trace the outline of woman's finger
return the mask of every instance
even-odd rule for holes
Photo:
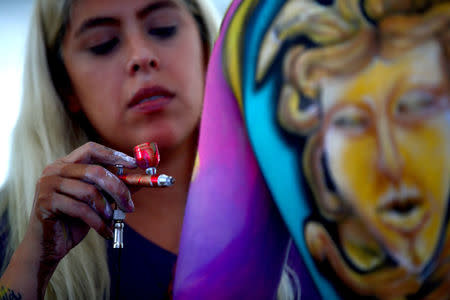
[[[78,201],[66,195],[58,193],[53,193],[52,197],[47,202],[42,204],[39,210],[43,220],[48,219],[60,214],[81,220],[90,227],[97,231],[101,235],[106,238],[111,238],[113,234],[111,227],[103,221],[100,217],[90,206],[83,202]]]
[[[134,211],[134,206],[130,192],[126,185],[112,173],[103,167],[98,165],[66,163],[59,161],[59,162],[51,165],[43,171],[44,176],[52,176],[56,175],[61,177],[79,180],[92,184],[102,191],[107,193],[117,204],[119,208],[126,212],[130,212]]]
[[[118,165],[122,165],[126,168],[137,168],[136,162],[134,158],[123,153],[94,142],[88,142],[75,150],[65,157],[60,160],[67,163],[83,163],[88,164],[92,163],[97,164]]]
[[[110,221],[113,216],[113,211],[110,205],[99,190],[93,185],[88,183],[73,179],[60,177],[58,181],[59,181],[55,187],[56,191],[72,198],[74,198],[87,204],[96,212],[106,221]]]

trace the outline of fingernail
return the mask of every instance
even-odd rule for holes
[[[113,213],[111,207],[107,204],[106,203],[105,210],[105,214],[108,219],[111,219],[113,215]]]
[[[133,212],[135,208],[134,205],[133,200],[132,202],[131,197],[128,202],[128,206],[129,206],[131,212]]]

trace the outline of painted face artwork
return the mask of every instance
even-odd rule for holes
[[[178,266],[193,266],[178,272],[186,275],[176,279],[175,292],[182,291],[183,284],[200,287],[201,280],[212,265],[230,267],[215,271],[218,279],[213,288],[201,287],[213,294],[222,292],[217,282],[234,282],[239,277],[239,286],[255,286],[256,281],[236,276],[238,270],[254,274],[265,273],[257,263],[247,264],[253,257],[243,250],[250,247],[270,261],[278,254],[286,258],[286,252],[261,250],[276,244],[286,250],[285,233],[280,225],[266,214],[258,221],[274,228],[270,238],[246,240],[244,226],[250,226],[250,211],[240,214],[240,208],[252,203],[252,213],[260,213],[274,202],[293,239],[300,259],[293,268],[299,280],[301,299],[447,299],[450,288],[450,245],[449,214],[450,184],[450,24],[450,3],[446,1],[333,0],[329,1],[301,0],[244,0],[233,1],[221,30],[209,71],[198,161],[182,243],[194,242],[196,252],[206,248],[211,254],[209,259],[181,252]],[[238,191],[251,186],[253,191],[270,191],[266,195],[231,193],[205,203],[200,186],[218,184],[222,179],[213,176],[215,167],[230,171],[238,160],[241,166],[224,190]],[[227,257],[219,256],[232,244],[228,241],[240,241],[239,255]],[[204,234],[194,234],[194,228],[206,214],[211,221],[202,224],[208,228]],[[240,175],[262,173],[264,183]],[[283,264],[278,260],[271,270],[278,275]],[[208,235],[216,237],[213,243],[197,240]],[[243,163],[257,161],[256,170]],[[226,227],[223,237],[212,233]],[[270,300],[274,294],[266,289],[265,297]],[[266,272],[266,282],[277,279]],[[241,266],[231,272],[233,263]],[[225,127],[229,135],[219,134]],[[241,139],[249,140],[242,144],[235,142]],[[235,290],[233,295],[246,295]],[[255,155],[244,156],[249,151]]]
[[[446,224],[450,175],[450,131],[448,99],[448,79],[441,65],[442,55],[439,44],[431,41],[407,51],[401,56],[388,60],[374,58],[364,70],[346,78],[323,79],[321,85],[325,124],[323,128],[323,152],[327,159],[331,179],[336,184],[337,192],[346,206],[352,209],[365,225],[382,244],[390,255],[411,273],[420,273],[427,266],[439,245],[443,229]]]

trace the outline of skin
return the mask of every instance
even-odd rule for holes
[[[345,78],[327,79],[322,82],[323,100],[325,112],[324,147],[329,163],[330,172],[341,196],[398,263],[412,273],[419,273],[429,262],[436,250],[444,228],[449,196],[450,168],[450,115],[448,77],[441,67],[443,59],[438,42],[431,41],[410,50],[402,56],[388,61],[377,56],[365,70],[355,76]]]
[[[137,0],[124,7],[122,1],[97,0],[92,2],[86,1],[77,1],[72,12],[70,25],[63,43],[63,55],[66,68],[72,81],[73,93],[70,98],[72,110],[82,110],[99,136],[103,144],[130,154],[133,146],[150,140],[156,141],[161,150],[181,145],[190,136],[200,117],[204,83],[203,74],[204,70],[201,41],[195,22],[187,10],[182,8],[173,1]],[[174,98],[158,112],[144,113],[128,107],[132,98],[141,88],[160,86],[175,94]],[[83,27],[88,20],[101,17],[109,19],[87,28]],[[164,4],[144,11],[147,6],[158,3]]]
[[[85,115],[98,139],[84,145],[46,167],[37,183],[34,206],[26,236],[14,254],[10,264],[0,281],[0,285],[20,293],[24,299],[43,298],[47,284],[59,261],[85,237],[91,227],[105,238],[112,238],[112,209],[101,193],[107,193],[127,215],[126,222],[143,236],[171,252],[177,253],[188,188],[196,150],[197,128],[201,112],[205,69],[205,59],[200,35],[194,19],[186,8],[172,1],[140,0],[127,1],[127,6],[120,0],[78,0],[73,7],[69,25],[63,40],[62,50],[64,62],[71,80],[72,90],[64,97],[72,113]],[[137,191],[133,189],[133,200],[128,187],[111,172],[115,164],[123,164],[128,172],[144,172],[136,169],[136,161],[125,153],[131,154],[134,146],[147,141],[157,141],[162,159],[157,172],[175,176],[177,184],[169,189],[143,188]],[[162,101],[157,108],[144,111],[129,106],[130,101],[139,90],[154,86],[161,86],[170,92],[171,97]]]

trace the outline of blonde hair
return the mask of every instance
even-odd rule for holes
[[[71,6],[74,0],[36,0],[34,7],[27,42],[27,49],[23,82],[24,86],[21,109],[16,126],[13,132],[10,166],[7,179],[0,193],[0,217],[7,212],[9,232],[7,251],[9,257],[24,237],[32,209],[36,183],[45,166],[66,155],[89,140],[87,134],[81,127],[67,112],[59,93],[61,77],[64,71],[63,65],[58,66],[62,36],[69,20]],[[49,283],[46,293],[46,299],[100,299],[108,296],[110,281],[107,262],[105,241],[92,230],[81,243],[69,252],[67,256],[60,262]],[[185,0],[187,7],[197,22],[205,49],[210,53],[218,28],[218,20],[217,15],[208,0]],[[7,263],[5,258],[4,267]]]

